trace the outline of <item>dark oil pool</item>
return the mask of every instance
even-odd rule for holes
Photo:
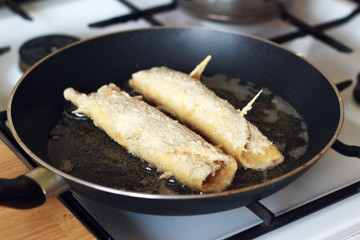
[[[87,181],[105,186],[129,191],[160,194],[201,194],[201,192],[192,190],[173,177],[166,179],[159,179],[161,172],[147,162],[128,152],[109,137],[100,129],[94,126],[91,119],[78,117],[69,114],[72,109],[64,109],[64,112],[58,120],[50,133],[48,143],[48,149],[50,164],[64,172]],[[306,152],[308,141],[308,135],[306,125],[301,117],[291,105],[267,89],[263,89],[263,92],[245,117],[260,129],[263,134],[273,141],[285,157],[285,161],[277,167],[263,171],[257,171],[245,168],[240,166],[231,185],[227,189],[235,189],[249,186],[263,182],[282,175],[294,169],[300,165],[297,160]],[[260,88],[251,84],[243,83],[238,79],[230,78],[223,75],[217,75],[210,77],[205,77],[201,80],[220,97],[226,99],[237,109],[241,109],[253,98]],[[130,87],[124,84],[119,84],[120,88],[134,95]],[[67,108],[77,109],[70,103]]]

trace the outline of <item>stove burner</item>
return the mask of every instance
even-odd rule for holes
[[[19,51],[20,57],[20,61],[19,65],[21,70],[24,72],[26,71],[33,65],[38,61],[49,54],[71,43],[75,42],[79,40],[78,38],[72,36],[62,35],[48,35],[46,36],[42,36],[32,39],[28,41],[22,45]]]

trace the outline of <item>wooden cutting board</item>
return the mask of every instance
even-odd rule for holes
[[[44,239],[96,239],[82,224],[57,198],[48,200],[44,205],[34,209],[26,210],[20,210],[8,208],[0,206],[0,239],[5,239],[9,240],[14,239],[37,239],[35,240]],[[19,158],[0,140],[0,178],[14,178],[28,171],[30,171]]]

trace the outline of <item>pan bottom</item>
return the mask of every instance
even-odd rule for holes
[[[158,179],[162,173],[145,161],[132,154],[115,142],[100,129],[94,126],[91,119],[71,118],[64,112],[50,132],[48,143],[48,149],[50,164],[64,172],[87,181],[109,187],[128,191],[158,194],[200,194],[201,192],[192,190],[173,177],[166,179]],[[256,171],[239,167],[234,179],[228,190],[246,187],[278,177],[302,165],[300,158],[305,154],[308,143],[308,135],[306,125],[304,121],[291,105],[269,90],[266,89],[253,105],[252,110],[245,116],[248,120],[258,127],[263,134],[273,141],[285,157],[285,161],[277,167],[263,171]],[[202,81],[220,97],[226,99],[237,109],[241,109],[250,101],[260,88],[251,84],[243,83],[238,79],[229,78],[223,75],[217,75],[210,77],[205,77]],[[130,86],[118,84],[122,89],[129,92]]]

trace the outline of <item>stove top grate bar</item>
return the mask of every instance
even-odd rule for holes
[[[232,236],[226,239],[232,240],[239,239],[253,239],[300,219],[329,206],[354,195],[360,192],[360,181],[359,181],[350,185],[306,204],[281,215],[275,217],[275,216],[272,212],[259,202],[250,205],[247,207],[263,220],[263,223],[257,225],[253,227]]]
[[[176,8],[177,4],[176,0],[171,2],[171,3],[159,6],[144,10],[139,9],[131,3],[126,0],[118,0],[121,2],[126,6],[132,11],[130,14],[128,14],[97,22],[89,24],[88,26],[91,27],[97,27],[95,28],[106,27],[114,24],[123,23],[132,20],[137,20],[141,18],[142,18],[152,25],[155,26],[162,26],[163,24],[158,21],[151,16],[152,15],[163,12],[171,10]]]
[[[10,51],[11,47],[9,46],[5,46],[7,47],[0,47],[0,55],[4,54],[9,51]]]
[[[295,39],[309,34],[318,39],[340,51],[347,53],[351,53],[353,50],[336,40],[324,34],[323,30],[324,30],[338,26],[347,23],[360,13],[360,6],[359,6],[346,16],[342,18],[322,24],[318,25],[312,27],[288,13],[284,7],[280,7],[281,11],[281,18],[286,22],[295,26],[299,28],[299,31],[294,32],[272,38],[269,40],[279,43],[281,43]]]

